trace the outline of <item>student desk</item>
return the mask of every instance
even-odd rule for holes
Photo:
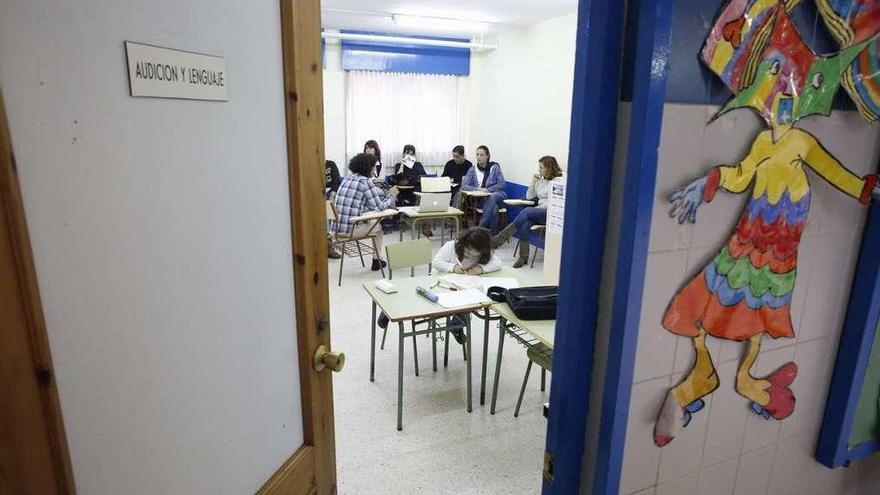
[[[415,292],[416,287],[431,288],[437,280],[438,276],[423,276],[407,278],[395,279],[393,284],[398,288],[396,293],[386,294],[374,286],[372,282],[362,284],[372,301],[371,340],[370,381],[374,381],[377,307],[383,311],[391,322],[398,324],[398,384],[397,429],[402,430],[403,369],[404,355],[404,338],[430,334],[448,329],[463,328],[467,340],[464,347],[467,373],[467,411],[472,412],[472,396],[470,329],[470,312],[484,308],[486,304],[478,304],[452,309],[445,308],[422,297]],[[453,325],[439,326],[430,323],[427,329],[407,332],[404,323],[408,321],[439,318],[460,314],[465,321],[465,325]],[[438,294],[446,291],[435,287],[431,290]],[[436,345],[433,346],[435,368],[436,370]],[[417,355],[413,359],[417,361]]]
[[[457,238],[459,232],[461,227],[461,218],[465,212],[453,207],[448,207],[446,211],[426,213],[418,212],[418,206],[413,207],[400,207],[398,210],[402,215],[401,219],[404,224],[409,224],[411,232],[411,238],[416,240],[417,230],[417,224],[422,222],[440,220],[444,221],[443,227],[441,230],[441,242],[445,242],[445,221],[448,220],[453,220],[455,224],[455,236],[452,238]],[[400,241],[403,241],[403,227],[400,230]]]
[[[489,309],[507,305],[493,302],[452,309],[447,309],[422,297],[414,292],[416,287],[430,288],[437,282],[439,275],[394,279],[398,292],[386,294],[375,287],[372,282],[362,284],[372,301],[370,376],[371,383],[375,378],[376,321],[379,309],[384,312],[391,322],[398,324],[398,397],[397,420],[398,430],[402,430],[403,364],[404,338],[444,331],[448,329],[463,328],[467,339],[465,346],[465,354],[467,374],[467,411],[472,412],[472,388],[471,327],[470,314],[473,313],[484,320],[484,343],[482,360],[480,405],[484,404],[488,353],[489,324],[494,318],[490,317]],[[405,332],[405,321],[440,318],[460,314],[467,321],[464,326],[451,325],[443,326],[430,325],[428,329]],[[521,286],[536,285],[535,279],[521,271],[505,266],[501,270],[486,274],[487,277],[515,277]],[[436,346],[433,347],[434,367],[436,372]],[[446,290],[435,287],[429,290],[436,292],[442,292]],[[553,328],[547,333],[552,343]],[[498,369],[496,364],[496,389]],[[417,357],[413,357],[417,367]],[[503,340],[503,329],[500,334]],[[510,313],[509,317],[516,318]]]
[[[490,413],[495,414],[497,394],[503,350],[505,332],[528,348],[539,343],[547,346],[552,350],[554,346],[554,340],[556,325],[556,320],[534,320],[526,321],[518,319],[506,303],[496,303],[490,307],[499,317],[499,338],[493,387]],[[536,283],[525,284],[520,281],[522,287],[540,285]],[[484,344],[488,345],[488,335]],[[484,349],[484,362],[485,360],[485,347]]]

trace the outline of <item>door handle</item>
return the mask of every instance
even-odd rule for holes
[[[316,350],[313,363],[314,369],[319,372],[327,368],[334,372],[339,372],[344,368],[345,360],[345,353],[331,352],[326,346],[322,344]]]

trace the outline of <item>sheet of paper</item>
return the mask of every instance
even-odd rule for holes
[[[491,302],[491,300],[483,293],[476,289],[468,289],[466,290],[445,292],[438,295],[438,304],[445,308],[450,309],[472,306]]]
[[[564,220],[565,200],[565,182],[560,177],[551,183],[551,191],[548,199],[547,226],[548,232],[559,235],[562,234]]]

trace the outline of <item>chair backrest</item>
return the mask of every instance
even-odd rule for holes
[[[338,218],[337,212],[335,206],[331,200],[325,200],[326,208],[326,216],[327,220],[336,221]]]
[[[449,177],[422,177],[420,183],[422,192],[451,192],[451,181]]]
[[[394,269],[409,268],[413,268],[417,266],[426,265],[430,267],[432,260],[432,256],[430,240],[426,238],[422,238],[417,240],[407,241],[388,245],[385,247],[390,280],[393,276]]]

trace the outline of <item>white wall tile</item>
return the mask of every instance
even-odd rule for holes
[[[668,481],[657,486],[655,493],[657,495],[696,495],[697,485],[697,474],[695,473],[683,477]]]
[[[736,482],[735,491],[735,495],[757,495],[766,494],[768,489],[775,451],[776,446],[775,445],[750,453],[743,455],[740,460]]]
[[[703,453],[702,467],[707,467],[739,455],[741,451],[746,423],[747,414],[751,414],[746,399],[736,393],[734,387],[736,370],[738,363],[733,362],[716,365],[721,383],[717,390],[711,396],[712,402],[708,412],[709,416],[709,421]]]
[[[655,487],[651,487],[640,491],[629,494],[630,495],[655,495]]]
[[[734,458],[714,465],[707,467],[700,471],[698,479],[697,495],[733,495],[739,462],[739,458]]]
[[[806,434],[778,442],[773,465],[773,469],[770,482],[769,495],[798,495],[801,469],[807,462],[811,461],[812,443]]]
[[[669,376],[634,385],[632,390],[627,430],[621,481],[621,493],[632,493],[655,485],[660,461],[661,449],[656,446],[653,441],[653,424],[668,390],[669,386]]]
[[[663,316],[677,289],[679,282],[684,275],[687,258],[687,251],[672,251],[660,253],[653,253],[648,256],[635,367],[634,383],[671,374],[675,357],[676,341],[681,338],[661,326]]]

